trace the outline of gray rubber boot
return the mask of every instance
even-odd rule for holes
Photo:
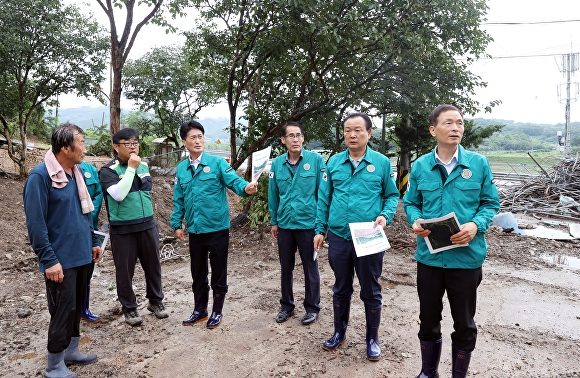
[[[88,355],[82,354],[78,348],[80,336],[77,337],[72,337],[69,345],[64,352],[64,362],[66,365],[70,365],[74,364],[79,365],[86,365],[95,362],[97,359],[97,355],[93,354]]]
[[[54,353],[48,352],[47,360],[47,364],[46,368],[42,372],[44,377],[51,378],[77,378],[77,376],[65,366],[64,359],[65,351],[58,353]]]

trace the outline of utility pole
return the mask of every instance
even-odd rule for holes
[[[559,101],[566,104],[565,113],[566,120],[565,133],[565,157],[570,159],[571,141],[570,110],[570,105],[571,101],[577,101],[579,92],[578,82],[571,83],[571,76],[579,69],[580,53],[571,53],[569,54],[562,55],[562,68],[559,70],[563,73],[563,77],[566,78],[566,94],[563,98],[561,88],[564,84],[560,84],[558,91]],[[574,97],[571,96],[571,86],[574,85],[575,89]]]

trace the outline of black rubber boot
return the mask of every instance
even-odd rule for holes
[[[422,369],[420,374],[415,378],[439,378],[438,369],[438,365],[440,361],[441,350],[442,346],[442,339],[435,341],[420,341],[422,361]]]
[[[350,305],[350,301],[340,302],[333,300],[334,318],[334,335],[328,340],[323,344],[323,349],[328,351],[332,351],[336,349],[345,342],[345,337],[349,319]]]
[[[470,361],[471,357],[471,353],[457,349],[453,344],[452,347],[452,378],[465,378],[467,374]]]
[[[367,359],[371,361],[379,361],[381,357],[381,350],[378,337],[378,332],[380,323],[381,315],[381,307],[377,307],[373,308],[365,304],[365,310],[367,326],[366,338],[367,348]]]
[[[98,315],[92,314],[89,308],[90,285],[90,284],[90,281],[87,287],[87,291],[86,296],[81,315],[81,318],[86,321],[90,323],[96,323],[100,321],[100,317]]]
[[[213,301],[213,310],[211,315],[207,323],[207,328],[212,329],[217,327],[221,324],[222,316],[222,311],[225,298],[225,294],[218,293],[214,294]]]
[[[187,319],[182,322],[183,325],[193,325],[200,322],[208,319],[208,314],[207,310],[209,295],[207,291],[206,293],[199,295],[194,294],[194,300],[195,304],[194,306],[194,310],[191,316]]]

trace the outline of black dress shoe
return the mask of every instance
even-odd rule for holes
[[[309,313],[309,312],[305,314],[301,321],[303,325],[307,325],[311,324],[316,321],[317,317],[318,317],[318,313]]]
[[[294,315],[294,310],[291,311],[287,311],[283,310],[279,312],[276,318],[276,322],[281,323],[286,322],[289,318],[290,317]]]

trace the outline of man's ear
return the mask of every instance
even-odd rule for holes
[[[434,137],[436,136],[435,132],[435,128],[434,126],[430,126],[429,128],[430,134]]]

